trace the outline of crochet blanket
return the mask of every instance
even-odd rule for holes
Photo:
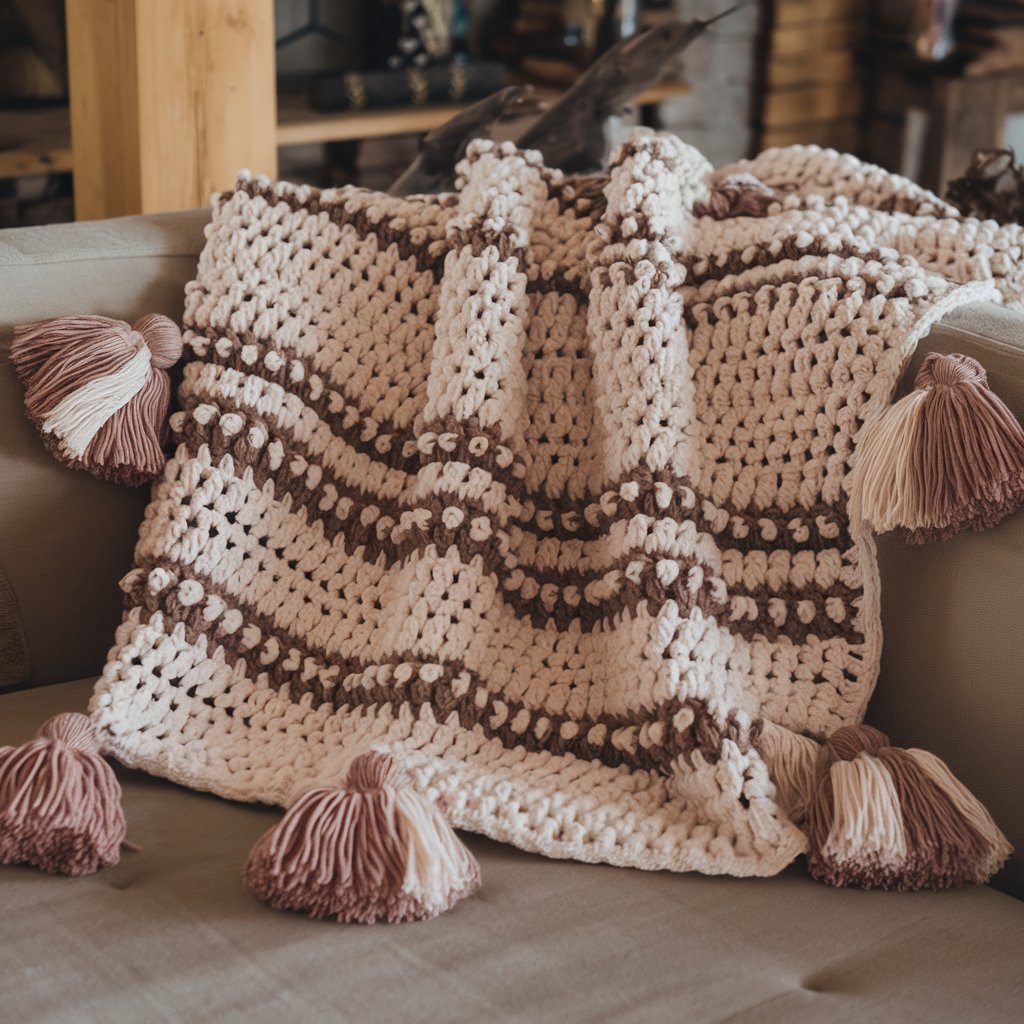
[[[959,217],[932,194],[855,159],[812,148],[778,149],[716,175],[697,151],[672,138],[640,135],[619,151],[605,176],[567,177],[507,145],[473,144],[455,194],[398,198],[352,188],[324,191],[248,179],[217,201],[196,278],[186,291],[187,363],[172,426],[178,446],[144,516],[133,570],[123,581],[128,607],[91,708],[108,750],[128,765],[230,798],[286,805],[312,786],[339,784],[350,761],[371,746],[398,752],[418,788],[440,800],[452,824],[543,854],[646,868],[754,875],[775,874],[808,846],[784,809],[762,745],[766,728],[819,739],[862,718],[880,666],[879,583],[872,540],[846,514],[846,490],[859,432],[887,406],[913,345],[953,306],[986,297],[1020,298],[1011,232]],[[738,171],[756,176],[768,198],[753,209],[734,188]]]

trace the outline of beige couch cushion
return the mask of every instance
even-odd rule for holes
[[[646,1022],[896,1022],[1018,1022],[1024,999],[1024,905],[985,887],[935,894],[901,894],[832,889],[810,880],[798,865],[774,879],[734,879],[637,871],[548,860],[470,836],[484,876],[481,892],[436,921],[405,925],[345,926],[272,910],[245,893],[241,869],[253,841],[280,816],[271,809],[229,803],[136,774],[121,771],[130,837],[144,848],[99,875],[74,880],[46,877],[26,868],[0,868],[0,1018],[13,1021],[97,1022],[204,1020],[250,1024],[296,1020],[378,1022]],[[48,714],[85,705],[90,685],[86,682],[0,696],[0,744],[25,739]]]
[[[181,322],[185,282],[193,276],[208,214],[193,212],[0,232],[0,568],[10,580],[28,645],[31,668],[26,678],[8,678],[8,682],[54,683],[100,671],[119,619],[121,595],[115,583],[130,566],[135,536],[148,496],[148,487],[131,490],[59,466],[43,449],[36,431],[23,416],[22,393],[7,356],[13,326],[69,313],[96,313],[131,320],[146,312],[161,312]]]

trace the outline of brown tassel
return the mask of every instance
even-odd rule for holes
[[[276,908],[302,911],[315,918],[333,918],[345,922],[406,921],[433,918],[476,890],[479,884],[478,864],[452,830],[436,805],[415,791],[392,755],[372,752],[358,756],[350,767],[345,790],[318,789],[305,793],[288,811],[282,821],[258,840],[245,867],[245,882],[250,891]]]
[[[63,464],[86,470],[99,478],[136,486],[160,474],[165,462],[163,450],[171,387],[166,371],[182,356],[182,333],[169,318],[154,314],[140,318],[132,327],[122,321],[96,316],[63,317],[15,329],[10,359],[25,389],[25,412],[38,429],[48,450]]]
[[[915,391],[890,407],[866,428],[858,447],[851,480],[850,515],[866,520],[878,533],[901,529],[912,543],[948,538],[966,530],[988,528],[1024,505],[1024,430],[1006,406],[988,387],[984,368],[970,356],[929,354],[915,380]]]
[[[76,876],[91,873],[118,862],[125,833],[120,786],[112,769],[101,756],[98,736],[90,720],[80,713],[59,714],[42,727],[37,738],[21,746],[0,748],[0,864],[31,864],[49,873]]]
[[[941,760],[926,752],[891,747],[885,734],[867,725],[840,728],[823,744],[819,754],[807,824],[810,846],[809,863],[812,876],[834,885],[903,890],[940,889],[987,881],[1011,852],[1010,844],[980,803],[959,783]]]
[[[738,172],[724,177],[715,184],[707,200],[694,206],[694,213],[698,216],[709,216],[717,220],[738,217],[762,217],[766,216],[772,204],[779,201],[779,197],[773,189],[754,176],[746,172]]]

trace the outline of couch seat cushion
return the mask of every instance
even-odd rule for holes
[[[144,848],[104,872],[82,879],[52,878],[21,867],[0,868],[0,981],[5,1019],[52,1022],[191,1020],[256,1022],[294,1019],[372,1022],[615,1022],[922,1021],[1018,1021],[1024,994],[1024,905],[987,887],[936,894],[875,893],[831,889],[810,880],[799,866],[768,880],[672,875],[547,860],[475,837],[467,839],[482,864],[481,893],[433,922],[388,926],[344,926],[271,910],[244,891],[240,874],[250,846],[281,814],[266,807],[234,804],[122,769],[129,837]],[[0,745],[26,740],[45,718],[61,710],[85,709],[91,680],[0,696]]]

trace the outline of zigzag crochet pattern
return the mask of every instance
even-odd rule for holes
[[[438,799],[453,825],[552,856],[654,869],[770,876],[810,847],[784,791],[798,753],[861,721],[880,668],[879,582],[872,538],[846,514],[850,471],[860,431],[886,408],[914,345],[951,307],[985,298],[1020,299],[1019,229],[963,219],[929,192],[854,159],[808,147],[774,151],[716,174],[698,152],[672,137],[636,135],[598,177],[567,177],[508,145],[473,143],[454,194],[397,198],[353,188],[323,191],[244,178],[217,202],[196,279],[186,291],[186,370],[172,427],[177,445],[142,523],[134,568],[123,581],[128,607],[90,709],[106,750],[128,765],[233,799],[288,805],[314,786],[336,786],[355,757],[373,747],[394,753],[420,791]],[[737,210],[715,181],[750,174],[767,199]],[[885,850],[861,875],[891,881]],[[998,842],[984,853],[987,872],[1000,861]]]

